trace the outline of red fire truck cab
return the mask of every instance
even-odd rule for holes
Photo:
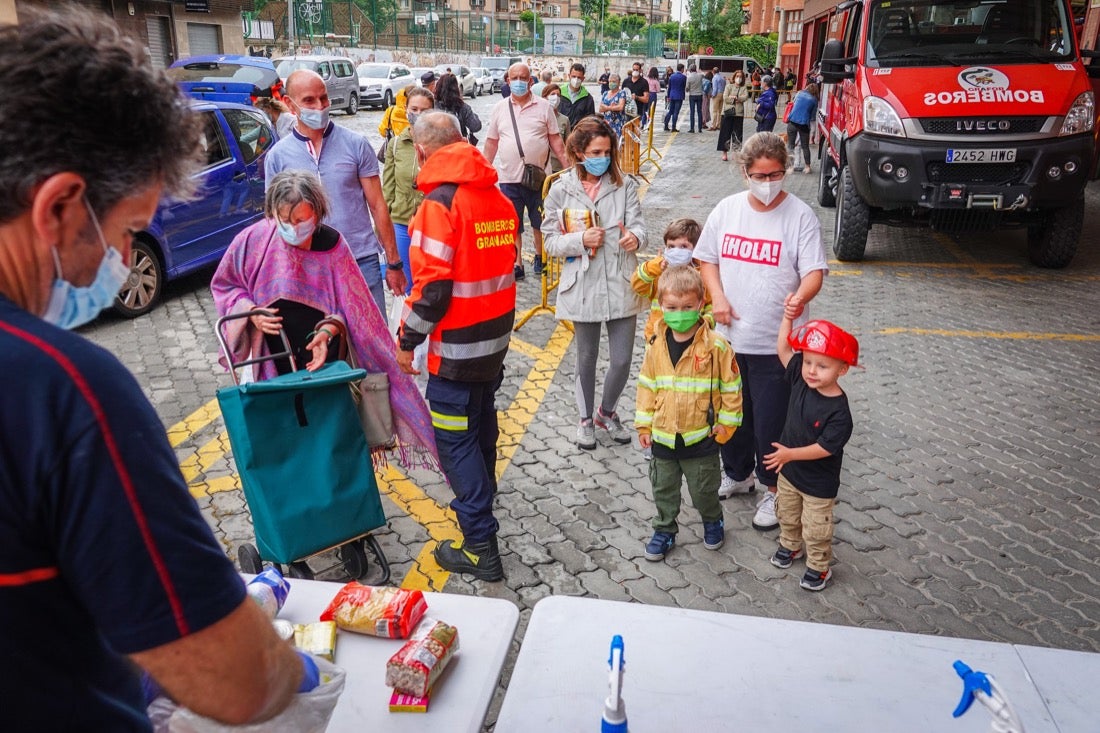
[[[1029,260],[1041,267],[1064,268],[1074,256],[1083,222],[1083,194],[1093,157],[1094,95],[1077,47],[1072,16],[1065,0],[848,0],[837,7],[847,17],[842,38],[827,41],[821,55],[821,71],[824,82],[821,107],[822,159],[818,198],[821,205],[836,207],[834,252],[841,261],[862,260],[870,227],[875,224],[928,227],[955,232],[1026,226]]]

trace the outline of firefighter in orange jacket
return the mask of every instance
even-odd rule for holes
[[[428,338],[428,382],[426,391],[442,467],[456,496],[451,506],[457,516],[464,539],[440,541],[433,554],[442,568],[491,582],[504,579],[497,541],[498,523],[491,511],[496,487],[496,444],[499,433],[494,399],[503,379],[503,366],[515,317],[516,288],[513,270],[520,228],[513,205],[496,187],[497,173],[478,150],[463,140],[456,117],[442,111],[425,112],[415,123],[413,134],[420,169],[415,184],[426,196],[409,225],[413,288],[405,303],[399,332],[398,361],[407,373],[418,374],[412,365],[413,349]]]

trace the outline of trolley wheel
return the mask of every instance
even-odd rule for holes
[[[262,562],[256,547],[251,544],[245,543],[238,548],[238,558],[240,567],[243,572],[254,574],[260,574],[263,570]]]
[[[372,534],[368,534],[363,540],[363,544],[365,548],[369,549],[382,571],[382,577],[374,584],[379,585],[385,585],[389,583],[391,578],[391,569],[383,551],[376,538]]]
[[[352,578],[356,580],[361,580],[366,576],[368,569],[368,560],[365,552],[362,546],[356,540],[337,547],[337,554],[347,574]]]
[[[297,561],[289,564],[288,569],[288,574],[291,578],[311,580],[314,578],[314,574],[307,563],[304,561]]]

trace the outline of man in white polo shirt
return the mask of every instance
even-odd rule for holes
[[[542,211],[542,192],[530,189],[522,185],[525,162],[547,170],[551,151],[565,167],[566,155],[554,108],[544,99],[533,94],[530,88],[530,69],[524,64],[518,63],[510,66],[505,80],[510,90],[510,96],[498,103],[491,114],[483,154],[497,168],[501,191],[514,205],[522,233],[525,208],[531,225],[535,248],[534,273],[540,276],[543,270]],[[515,279],[520,281],[525,275],[521,257],[521,242],[516,249]]]

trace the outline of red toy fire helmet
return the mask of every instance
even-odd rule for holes
[[[852,366],[857,366],[859,346],[856,338],[833,323],[823,320],[811,320],[793,330],[788,337],[788,343],[796,351],[808,351],[821,354],[838,359]]]

